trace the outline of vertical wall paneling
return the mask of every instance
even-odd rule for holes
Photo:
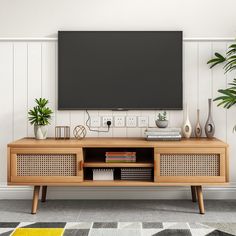
[[[189,114],[189,116],[190,120],[193,130],[196,123],[197,114],[198,90],[198,49],[199,51],[198,43],[194,42],[187,42],[185,43],[184,52],[184,59],[185,63],[184,70],[184,84],[185,82],[184,91],[184,110],[186,102],[188,104]]]
[[[28,95],[27,86],[27,43],[25,42],[15,42],[13,46],[14,46],[14,101],[14,135],[13,139],[17,139],[28,136],[27,135],[28,117],[27,110],[27,93]]]
[[[227,127],[226,126],[226,111],[224,108],[220,107],[217,106],[217,102],[213,102],[213,118],[215,125],[216,129],[215,136],[223,140],[226,140]],[[222,65],[218,65],[212,69],[212,84],[213,98],[215,98],[220,95],[217,91],[218,89],[222,89],[226,88],[226,75],[224,74],[224,70],[222,69]],[[227,46],[225,42],[213,42],[212,48],[213,52],[213,53],[218,52],[224,54],[225,54],[226,50],[226,46]]]
[[[212,43],[210,42],[201,42],[199,43],[198,64],[198,77],[199,75],[198,82],[199,80],[198,89],[198,107],[200,110],[200,122],[202,126],[203,130],[202,134],[205,136],[204,128],[208,115],[208,98],[212,98],[212,72],[207,64],[207,62],[212,56],[211,47]]]
[[[55,42],[46,42],[42,43],[42,97],[47,99],[49,100],[49,104],[48,106],[55,112],[52,116],[52,120],[50,121],[51,125],[49,126],[48,133],[49,136],[52,137],[54,136],[54,132],[56,116],[56,103],[55,99],[56,93],[56,86],[55,88],[56,80],[55,69],[56,65],[55,56],[55,49],[56,51],[55,45],[56,47]]]
[[[35,98],[40,98],[42,95],[42,43],[40,42],[32,42],[28,43],[28,109],[32,108],[35,104]],[[34,137],[33,127],[31,124],[28,124],[28,136],[32,137],[33,135]]]
[[[50,121],[51,125],[49,126],[48,135],[53,138],[54,134],[56,109],[55,98],[55,88],[56,84],[55,67],[55,50],[56,50],[55,46],[55,42],[43,42],[42,45],[42,93],[42,97],[47,99],[49,100],[49,104],[47,105],[55,112],[52,116],[52,120]]]
[[[8,142],[10,142],[13,138],[13,107],[14,95],[13,90],[14,62],[13,57],[14,53],[13,48],[13,44],[6,42],[0,42],[0,81],[1,79],[0,93],[1,97],[0,102],[0,146],[0,182],[6,182],[7,176],[7,160],[6,156],[7,154],[7,150],[6,146]]]
[[[70,111],[62,111],[57,110],[55,114],[55,125],[65,125],[70,126],[71,124],[71,120]],[[57,99],[58,95],[58,89],[57,91],[58,83],[57,79],[58,77],[58,52],[57,47],[58,49],[58,43],[55,43],[56,50],[55,53],[55,81],[56,79],[55,88],[55,98],[56,110],[58,107]]]
[[[172,127],[180,127],[182,126],[184,117],[183,116],[183,110],[177,110],[175,111],[169,111],[169,126]]]

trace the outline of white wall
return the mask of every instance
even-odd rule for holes
[[[215,50],[224,52],[230,41],[226,40],[216,41],[213,37],[234,37],[236,17],[234,13],[236,2],[229,0],[185,0],[145,1],[135,0],[117,1],[109,0],[105,1],[53,0],[47,1],[23,0],[19,1],[9,0],[0,0],[0,37],[41,37],[56,36],[57,30],[184,30],[184,36],[189,38],[198,37],[211,37],[207,40],[188,40],[184,42],[184,100],[191,104],[190,109],[190,117],[193,125],[196,120],[196,109],[201,108],[201,122],[203,126],[207,116],[207,98],[217,96],[217,88],[224,88],[234,75],[225,76],[220,68],[210,71],[206,63]],[[34,105],[33,99],[40,96],[47,97],[51,102],[52,108],[56,109],[57,97],[56,93],[57,81],[57,41],[44,39],[33,41],[29,38],[19,41],[9,39],[0,41],[0,130],[0,198],[20,198],[31,197],[30,188],[26,187],[6,187],[6,144],[11,141],[20,137],[33,135],[32,127],[27,123],[27,110]],[[116,198],[181,198],[189,196],[184,188],[161,188],[135,188],[131,189],[123,188],[94,188],[90,189],[82,188],[72,188],[68,191],[61,187],[59,191],[49,189],[50,196],[60,198],[101,198],[105,197]],[[206,196],[212,198],[236,198],[236,147],[235,143],[236,135],[232,133],[232,128],[236,121],[236,107],[227,111],[218,107],[214,104],[213,114],[216,126],[216,137],[220,138],[230,144],[230,154],[231,162],[230,167],[231,185],[227,187],[221,187],[207,190]],[[53,135],[54,126],[61,124],[73,126],[85,123],[85,111],[56,111],[49,134]],[[101,134],[115,137],[120,136],[130,137],[135,136],[141,137],[144,129],[138,128],[113,128],[109,134]],[[114,115],[121,114],[149,115],[150,125],[154,125],[154,120],[158,111],[130,111],[126,112],[104,111],[92,111],[96,115]],[[183,111],[169,111],[170,126],[180,126],[183,119]],[[96,136],[96,133],[88,133],[88,136]]]
[[[56,34],[58,30],[184,30],[184,37],[232,37],[236,35],[236,29],[234,23],[236,19],[235,8],[236,4],[235,0],[139,0],[19,0],[0,0],[0,37],[28,36],[32,37],[51,36]]]

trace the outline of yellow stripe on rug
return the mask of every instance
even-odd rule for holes
[[[11,235],[14,236],[62,236],[64,231],[64,229],[62,228],[17,228],[13,234]]]

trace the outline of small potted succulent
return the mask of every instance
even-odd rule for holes
[[[44,98],[38,98],[40,99],[35,99],[36,104],[37,104],[33,109],[29,110],[28,114],[29,116],[28,118],[31,124],[34,125],[34,130],[35,138],[38,139],[45,139],[47,138],[48,126],[50,124],[51,116],[53,112],[49,107],[46,107],[47,103],[48,105],[48,100]]]
[[[157,118],[156,123],[157,127],[162,128],[166,128],[168,125],[167,115],[166,111],[163,112],[158,114],[158,120]]]

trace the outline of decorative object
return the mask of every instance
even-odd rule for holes
[[[56,126],[55,129],[55,139],[70,139],[70,127],[68,126]]]
[[[208,114],[208,118],[205,125],[205,133],[208,138],[213,138],[215,131],[215,127],[212,117],[212,99],[208,99],[208,103],[209,109]]]
[[[210,68],[212,68],[219,64],[225,63],[224,64],[223,69],[225,70],[225,74],[232,71],[236,70],[236,45],[235,43],[229,46],[225,56],[224,56],[219,53],[215,52],[215,57],[207,62],[207,64],[211,64]],[[230,87],[225,89],[219,89],[218,91],[221,95],[213,100],[215,101],[219,101],[218,106],[222,106],[227,109],[228,109],[235,105],[236,103],[236,79],[233,79],[233,82],[229,83]],[[236,131],[236,124],[232,130]]]
[[[108,180],[114,180],[114,169],[93,169],[93,180],[105,180],[103,181]]]
[[[197,122],[195,128],[195,136],[198,138],[200,138],[202,134],[202,128],[200,122],[200,111],[201,110],[197,109]]]
[[[73,131],[74,137],[77,139],[82,139],[86,136],[87,132],[85,127],[81,125],[79,125],[75,127]]]
[[[188,108],[188,104],[186,104],[185,115],[185,120],[182,128],[183,136],[186,138],[190,138],[192,133],[192,127],[189,119]]]
[[[49,107],[46,107],[47,103],[48,105],[48,100],[44,98],[38,98],[40,99],[35,99],[37,106],[33,107],[33,109],[29,110],[28,114],[29,116],[28,118],[31,124],[34,125],[34,130],[35,138],[38,139],[45,139],[47,138],[48,126],[50,123],[51,116],[53,112]]]
[[[156,123],[157,127],[162,128],[166,128],[168,125],[167,114],[165,110],[163,113],[159,113],[158,116],[158,120],[157,118]]]

